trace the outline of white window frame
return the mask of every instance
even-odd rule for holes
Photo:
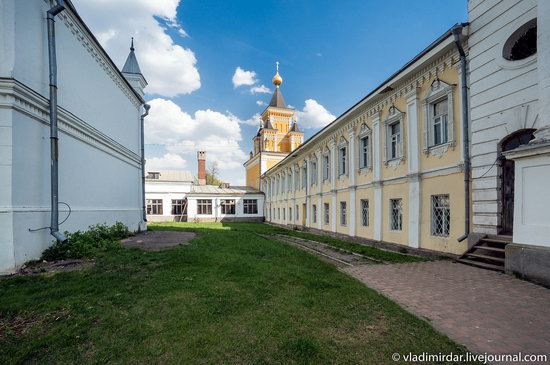
[[[425,154],[430,155],[430,154],[438,156],[455,146],[454,129],[453,86],[455,85],[445,83],[444,81],[437,79],[432,82],[432,84],[428,92],[424,99],[424,108],[425,112],[424,125],[424,150]],[[434,119],[432,111],[435,104],[446,99],[447,101],[447,129],[448,133],[447,137],[447,141],[439,144],[435,145]]]
[[[390,217],[389,216],[390,231],[395,232],[401,232],[403,229],[403,199],[401,198],[393,198],[395,199],[390,199],[389,213]],[[398,217],[399,220],[397,221],[394,220],[395,217],[393,213],[394,208],[394,204],[398,204],[397,208],[399,216]]]
[[[349,145],[347,140],[343,137],[341,137],[340,143],[338,146],[338,173],[339,177],[346,176],[348,175],[349,165]]]
[[[312,206],[312,223],[317,223],[317,206],[318,205],[314,204]]]
[[[310,172],[311,186],[315,186],[317,183],[317,157],[312,157],[310,161]]]
[[[340,225],[345,227],[346,225],[347,227],[347,202],[345,201],[340,201]]]
[[[405,133],[404,113],[392,105],[389,110],[388,116],[384,123],[385,138],[384,155],[384,161],[385,165],[396,165],[405,159],[404,153]],[[393,136],[391,133],[392,126],[398,124],[399,124],[399,139],[396,143],[396,156],[391,156],[391,149],[393,140]]]
[[[307,185],[307,164],[308,163],[304,162],[301,167],[301,189],[306,189]]]
[[[322,156],[322,160],[323,166],[322,165],[323,171],[323,182],[326,181],[330,181],[330,154],[327,150],[326,152],[324,152]]]
[[[258,200],[256,199],[243,199],[243,214],[249,215],[258,214]]]
[[[360,127],[358,138],[358,142],[359,150],[358,148],[359,158],[359,170],[367,170],[371,169],[372,163],[372,150],[371,146],[372,138],[372,132],[370,128],[364,123]],[[366,148],[366,159],[364,153],[365,149],[362,142],[366,139],[367,143]]]
[[[327,225],[330,223],[330,207],[329,203],[324,203],[323,206],[323,212],[324,224]]]
[[[438,237],[449,237],[450,233],[451,225],[451,203],[449,194],[437,194],[431,196],[431,235]],[[436,210],[442,211],[441,215],[442,217],[442,225],[443,229],[442,232],[438,232],[438,229],[435,222],[437,213]],[[442,206],[435,207],[436,200],[441,198],[446,199],[447,205],[446,207]],[[445,214],[444,210],[447,210],[447,214]],[[445,229],[448,225],[448,230]]]
[[[212,199],[197,199],[197,215],[212,215],[213,213],[213,203]]]

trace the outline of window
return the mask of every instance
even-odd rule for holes
[[[181,215],[185,212],[184,211],[185,204],[183,199],[178,199],[176,200],[172,200],[171,203],[172,207],[171,212],[172,215]]]
[[[244,199],[243,206],[243,213],[246,214],[257,214],[258,212],[257,200],[255,199]]]
[[[280,221],[281,217],[281,213],[280,215],[281,211],[280,208],[277,208],[277,216]]]
[[[197,199],[197,214],[202,215],[211,215],[212,213],[212,200],[199,199],[198,201]]]
[[[323,156],[323,181],[325,181],[329,179],[330,173],[330,162],[328,153],[324,155]]]
[[[317,223],[317,205],[313,204],[312,207],[312,219],[313,223]]]
[[[347,204],[345,201],[341,201],[343,202],[340,202],[340,222],[341,226],[346,226],[347,224]]]
[[[389,159],[395,159],[400,157],[401,133],[401,126],[399,121],[389,125],[390,138],[389,143],[390,143],[389,148]]]
[[[340,147],[339,150],[339,175],[341,176],[346,174],[347,172],[346,173],[347,166],[346,168],[347,158],[347,147]]]
[[[223,214],[227,214],[234,215],[235,213],[235,200],[221,200],[221,213]]]
[[[316,159],[311,162],[311,167],[310,171],[311,177],[310,176],[312,186],[317,184],[317,163]]]
[[[361,218],[362,226],[368,227],[369,225],[369,201],[365,199],[363,199],[359,202],[361,202]]]
[[[368,167],[369,155],[369,138],[370,137],[366,136],[360,139],[360,168],[366,168]]]
[[[163,214],[163,210],[162,199],[147,199],[147,214],[154,215],[161,215]]]
[[[329,204],[330,203],[324,203],[324,224],[327,225],[329,224],[330,213]]]
[[[302,170],[302,175],[301,173],[302,181],[302,189],[305,189],[307,184],[307,167],[304,163],[304,165],[301,170]]]
[[[285,208],[282,209],[283,214],[283,218],[282,218],[284,222],[286,219],[286,215]]]
[[[447,98],[434,103],[430,106],[432,114],[433,145],[437,145],[449,142],[448,123],[448,102]]]
[[[450,232],[450,202],[449,195],[432,195],[432,221],[431,223],[432,235],[437,236],[448,237]]]
[[[299,221],[299,210],[298,205],[295,206],[296,216],[296,221]]]
[[[146,178],[149,179],[153,179],[158,180],[160,177],[160,172],[149,172]]]
[[[503,57],[508,60],[513,61],[517,61],[525,59],[537,53],[537,18],[531,20],[516,30],[507,40],[503,48]]]
[[[292,216],[293,218],[292,213],[292,209],[291,207],[287,208],[289,209],[289,221],[292,221]]]
[[[288,191],[291,192],[292,190],[292,174],[290,171],[287,175],[287,183]]]
[[[299,181],[300,183],[299,174],[300,172],[298,168],[297,167],[294,171],[294,190],[298,190],[299,188]]]
[[[394,231],[401,231],[402,229],[402,199],[390,199],[390,229]]]

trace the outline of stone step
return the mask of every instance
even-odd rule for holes
[[[504,263],[505,261],[505,259],[504,258],[486,255],[474,253],[468,253],[464,256],[471,257],[472,257],[486,260],[499,262],[500,263]]]
[[[461,258],[456,260],[457,262],[472,266],[473,266],[490,270],[502,272],[504,271],[504,267],[501,265],[495,265],[477,261]]]

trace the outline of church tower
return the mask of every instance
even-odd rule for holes
[[[283,80],[279,73],[279,64],[277,61],[276,66],[276,73],[272,81],[275,86],[275,91],[269,104],[263,112],[259,121],[259,129],[256,135],[253,139],[253,151],[251,151],[249,160],[244,164],[246,171],[246,185],[258,189],[260,188],[260,176],[283,159],[302,144],[304,136],[302,132],[299,130],[295,116],[295,110],[286,106],[280,87],[282,84]]]
[[[137,93],[142,97],[144,96],[144,88],[148,85],[141,71],[135,54],[134,41],[133,36],[131,42],[130,52],[125,63],[121,72],[126,79]]]

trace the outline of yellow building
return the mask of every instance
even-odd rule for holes
[[[303,134],[299,129],[295,117],[295,110],[286,106],[280,87],[283,81],[278,71],[278,61],[277,64],[276,73],[272,80],[275,87],[275,91],[268,106],[261,115],[260,126],[257,134],[253,140],[253,151],[250,152],[250,159],[244,163],[246,171],[246,185],[258,189],[260,188],[260,176],[266,172],[282,160],[290,153],[299,147],[303,142]]]
[[[262,174],[262,189],[266,195],[265,216],[267,221],[285,225],[297,225],[338,234],[417,248],[457,254],[463,253],[467,247],[466,241],[458,242],[457,238],[464,234],[465,208],[464,172],[464,151],[462,142],[461,89],[459,54],[455,46],[452,32],[449,31],[343,114],[303,144],[293,154]]]

